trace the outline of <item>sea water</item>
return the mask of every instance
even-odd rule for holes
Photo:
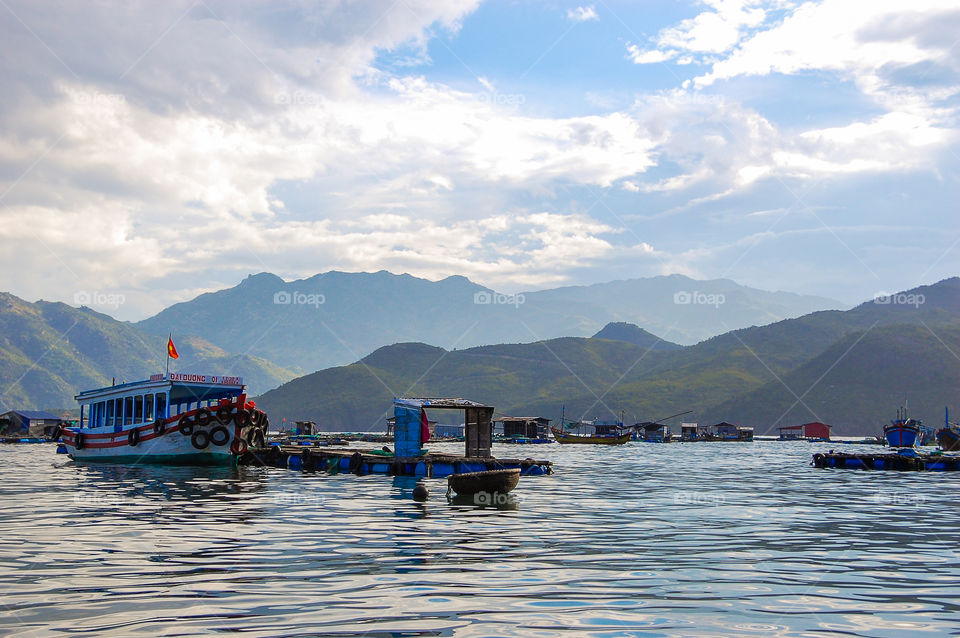
[[[412,500],[413,478],[299,472],[272,468],[176,468],[79,464],[55,453],[52,445],[0,446],[0,635],[177,636],[234,633],[250,636],[576,636],[769,635],[932,636],[960,632],[960,474],[814,469],[810,457],[837,444],[758,442],[749,443],[628,444],[623,446],[494,445],[497,457],[553,459],[554,475],[522,478],[514,493],[497,503],[449,504],[444,479],[427,480],[432,493],[425,504]],[[431,450],[461,451],[462,444],[440,444]],[[881,451],[876,447],[840,446],[846,451]]]

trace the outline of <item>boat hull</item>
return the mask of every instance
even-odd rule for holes
[[[952,428],[943,428],[937,432],[936,436],[939,446],[945,451],[960,451],[960,432]]]
[[[247,449],[247,443],[241,436],[241,428],[232,417],[222,423],[215,418],[201,425],[195,422],[196,410],[162,421],[162,427],[158,427],[156,423],[127,426],[119,430],[109,426],[82,429],[64,428],[62,440],[69,457],[75,461],[123,464],[199,465],[226,465],[235,464],[238,456]],[[182,428],[177,425],[181,419],[189,426]]]
[[[912,423],[894,423],[884,427],[884,435],[890,447],[913,447],[917,445],[920,434],[920,428]]]
[[[626,443],[632,439],[632,432],[617,436],[584,436],[565,433],[555,428],[551,428],[553,434],[558,443],[565,444],[587,444],[610,445],[621,445]]]
[[[494,470],[469,473],[453,474],[448,477],[448,487],[461,496],[470,496],[482,493],[492,494],[496,493],[505,494],[511,491],[517,486],[521,473],[519,467],[514,469]]]

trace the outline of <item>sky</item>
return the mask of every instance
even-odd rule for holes
[[[136,320],[204,292],[234,286],[248,274],[269,271],[289,280],[331,270],[405,272],[432,280],[459,274],[504,293],[676,273],[704,279],[727,278],[758,288],[820,295],[853,303],[960,274],[960,144],[960,6],[953,0],[882,1],[524,2],[457,0],[383,0],[319,2],[188,1],[68,3],[0,0],[0,249],[5,257],[0,288],[23,298],[82,303],[121,319]]]

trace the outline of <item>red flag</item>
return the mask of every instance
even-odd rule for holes
[[[421,407],[420,420],[420,441],[421,445],[426,444],[430,437],[429,426],[427,416],[425,410]]]
[[[168,354],[169,358],[178,359],[179,357],[178,353],[172,340],[172,335],[168,337],[168,345],[167,343]]]

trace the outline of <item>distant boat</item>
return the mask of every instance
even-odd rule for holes
[[[936,434],[937,441],[942,450],[947,451],[960,451],[960,424],[949,422],[949,413],[945,407],[945,417],[944,428],[940,429]]]
[[[887,444],[891,447],[905,447],[910,448],[919,445],[922,431],[922,425],[921,421],[906,417],[906,408],[898,408],[897,417],[889,424],[885,425],[883,429]]]
[[[633,433],[629,432],[617,435],[587,435],[570,433],[566,433],[556,428],[551,428],[554,437],[558,443],[565,444],[591,444],[614,445],[621,445],[626,443],[631,440]]]

